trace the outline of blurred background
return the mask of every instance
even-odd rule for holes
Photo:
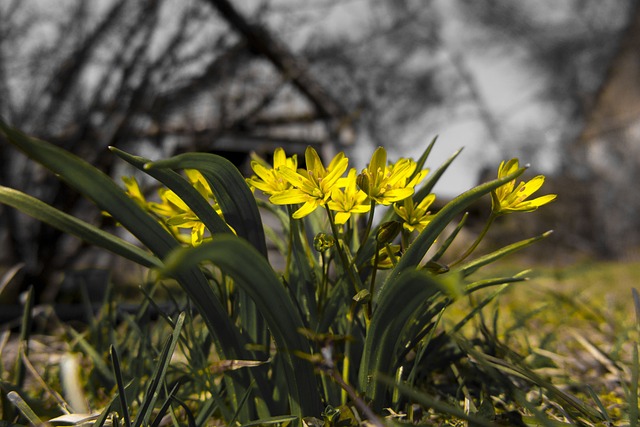
[[[565,263],[580,257],[635,260],[640,239],[640,168],[640,48],[640,2],[629,0],[530,0],[524,3],[505,0],[263,0],[257,1],[199,0],[100,0],[3,0],[0,4],[0,113],[12,126],[68,149],[116,178],[132,172],[106,150],[109,145],[154,159],[188,151],[214,152],[226,156],[247,174],[250,151],[266,156],[280,145],[290,154],[301,153],[312,144],[327,157],[343,149],[356,167],[363,167],[376,146],[386,146],[392,158],[418,156],[437,134],[438,142],[428,164],[433,170],[461,147],[465,149],[435,189],[442,202],[495,175],[500,161],[515,157],[532,166],[528,176],[543,172],[549,178],[540,194],[557,192],[559,200],[535,213],[506,219],[492,237],[509,241],[551,229],[556,231],[535,254],[540,262]],[[59,281],[59,273],[84,266],[110,266],[113,261],[97,257],[90,247],[0,205],[0,271],[21,264],[24,280],[37,285]],[[79,217],[114,229],[115,224],[5,142],[0,140],[0,184],[22,190]]]

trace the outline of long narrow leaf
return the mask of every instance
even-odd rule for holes
[[[223,213],[226,221],[236,231],[237,235],[247,239],[265,258],[267,254],[266,244],[262,222],[254,197],[241,174],[233,164],[223,157],[208,153],[186,153],[164,160],[157,161],[146,165],[147,169],[165,168],[178,169],[194,169],[202,173],[209,182]]]
[[[549,236],[553,232],[549,231],[540,235],[511,244],[491,253],[469,262],[460,268],[461,273],[466,277],[475,272],[482,267],[492,263],[501,258],[531,245],[540,240]]]
[[[393,377],[392,368],[399,349],[399,343],[402,329],[414,318],[416,310],[427,300],[442,289],[441,285],[429,272],[416,270],[404,274],[395,282],[393,287],[386,288],[381,291],[378,306],[373,314],[365,342],[359,374],[359,380],[361,391],[365,391],[368,398],[372,400],[373,409],[377,411],[381,410],[387,386],[373,379],[374,375],[381,374]]]
[[[144,424],[148,424],[155,403],[159,395],[159,391],[162,384],[172,356],[177,345],[185,318],[185,314],[183,311],[178,317],[172,334],[168,339],[163,349],[153,374],[138,414],[133,424],[134,427],[139,427]]]
[[[282,357],[285,361],[292,413],[300,415],[318,414],[320,401],[314,371],[312,365],[294,355],[294,352],[310,353],[310,345],[298,331],[304,325],[293,303],[268,262],[247,242],[235,236],[223,235],[217,237],[214,241],[206,243],[194,248],[189,248],[177,251],[166,259],[165,273],[172,274],[191,267],[205,260],[210,261],[233,279],[235,284],[246,292],[254,302],[267,323]]]
[[[173,191],[187,204],[205,225],[211,233],[231,233],[233,232],[220,216],[216,212],[213,208],[198,192],[191,184],[180,175],[172,170],[155,168],[148,169],[143,166],[152,161],[139,156],[135,156],[113,147],[109,147],[112,152],[132,165],[156,179]]]
[[[220,156],[208,153],[186,153],[168,159],[146,164],[144,169],[153,174],[155,170],[182,169],[194,169],[199,171],[208,181],[222,211],[226,222],[233,228],[237,235],[247,240],[267,259],[266,241],[261,217],[254,197],[244,179],[235,166],[226,159]],[[237,308],[243,318],[245,331],[258,344],[267,345],[269,339],[263,320],[257,313],[253,302],[247,299],[246,295],[240,291]]]
[[[564,409],[574,416],[582,416],[592,421],[602,421],[603,417],[598,411],[582,402],[574,396],[558,388],[547,380],[543,378],[527,367],[513,364],[508,361],[483,353],[467,345],[465,345],[464,350],[471,354],[480,364],[492,367],[507,374],[524,379],[539,387],[544,388],[551,397],[562,405]],[[461,340],[457,343],[462,344]]]
[[[114,218],[134,235],[158,257],[165,257],[170,251],[178,246],[178,242],[154,219],[125,194],[108,176],[78,157],[54,145],[38,139],[32,138],[9,126],[0,118],[0,133],[6,136],[7,140],[33,159],[49,169],[70,186],[78,191],[103,210],[109,212]],[[243,347],[245,343],[236,327],[228,317],[225,309],[216,297],[202,272],[196,267],[177,274],[176,278],[199,310],[216,341],[216,348],[222,358],[239,359],[252,359],[252,354]],[[238,387],[237,393],[232,393],[233,398],[242,393],[250,383],[248,375],[242,372],[232,373],[236,381],[228,387]],[[241,415],[248,421],[251,417],[247,411]]]
[[[457,407],[451,405],[445,402],[440,398],[432,397],[421,391],[419,391],[403,383],[394,381],[391,377],[383,375],[377,375],[376,380],[393,387],[397,388],[400,393],[408,397],[426,408],[431,408],[440,413],[448,414],[461,419],[468,421],[470,426],[497,427],[497,425],[485,419],[468,414],[463,410]]]
[[[384,283],[382,288],[392,285],[401,273],[407,269],[417,267],[425,255],[436,239],[450,222],[478,199],[495,189],[516,178],[524,172],[526,168],[520,168],[515,172],[505,177],[488,182],[467,191],[454,199],[438,212],[424,230],[420,233],[416,239],[401,258]]]
[[[28,290],[25,305],[23,311],[19,340],[20,348],[20,352],[27,358],[29,354],[29,341],[31,334],[31,330],[33,323],[34,292],[33,286],[30,286]],[[23,388],[25,377],[26,372],[24,363],[22,357],[17,357],[14,370],[15,382],[18,388]]]
[[[124,418],[126,427],[131,427],[131,420],[129,414],[129,410],[122,373],[118,356],[115,347],[112,345],[110,348],[110,353],[112,361],[113,370],[116,381],[117,388],[121,406],[121,416]]]
[[[128,242],[63,212],[58,210],[43,202],[22,192],[6,187],[0,186],[0,202],[17,209],[64,232],[75,236],[89,243],[102,248],[147,267],[159,267],[161,264],[160,260],[142,249]]]
[[[413,200],[421,200],[429,194],[442,176],[461,152],[462,152],[463,148],[461,148],[454,153],[440,166],[433,173],[428,175],[426,180],[422,187],[416,193]]]

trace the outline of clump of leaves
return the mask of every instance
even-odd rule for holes
[[[458,299],[485,288],[525,281],[524,274],[476,279],[475,272],[545,237],[547,233],[471,258],[496,218],[515,212],[530,212],[553,200],[554,194],[530,199],[545,179],[541,175],[527,182],[515,182],[525,171],[515,159],[500,165],[497,178],[461,194],[436,211],[430,211],[435,197],[431,191],[458,153],[431,174],[424,167],[435,140],[418,160],[402,159],[389,163],[384,148],[376,149],[367,167],[359,172],[348,167],[349,159],[341,152],[325,165],[311,147],[305,152],[305,169],[297,168],[297,159],[277,149],[272,166],[257,158],[252,165],[256,175],[246,181],[227,159],[211,154],[187,153],[165,160],[153,161],[112,148],[116,155],[166,186],[158,202],[146,201],[134,180],[126,180],[126,191],[95,168],[62,149],[27,136],[1,122],[0,128],[7,139],[93,202],[139,239],[142,249],[12,189],[0,188],[0,201],[77,236],[158,272],[158,280],[176,280],[199,312],[220,359],[249,368],[227,371],[222,382],[207,385],[216,396],[225,396],[218,414],[229,423],[272,423],[323,417],[331,423],[330,407],[348,410],[380,425],[383,408],[407,414],[413,402],[480,425],[489,425],[500,409],[492,399],[499,396],[535,414],[536,408],[519,390],[524,382],[533,383],[562,404],[571,420],[601,420],[603,415],[504,357],[509,352],[461,338],[457,331],[479,312],[475,309],[450,331],[438,327],[443,311]],[[463,254],[450,253],[451,246],[464,226],[468,207],[485,195],[493,200],[486,227]],[[276,272],[269,262],[265,231],[259,206],[278,217],[285,237],[277,242],[286,261],[283,272]],[[444,373],[453,372],[457,386],[442,396],[417,391]],[[253,197],[255,188],[269,196],[269,204]],[[132,414],[123,413],[127,403],[121,400],[122,415],[128,424]],[[120,399],[126,395],[124,383],[117,381]],[[465,409],[459,407],[460,399],[468,403]],[[149,420],[139,413],[135,420]],[[185,179],[178,170],[189,171]],[[119,357],[113,352],[114,367]]]

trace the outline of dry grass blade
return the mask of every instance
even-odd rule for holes
[[[271,360],[262,361],[252,360],[220,360],[222,361],[217,361],[209,365],[209,371],[214,375],[243,368],[247,368],[260,366],[271,362]]]
[[[37,382],[57,403],[60,409],[67,414],[69,414],[74,411],[72,410],[62,396],[53,389],[42,377],[31,363],[23,350],[20,355],[23,363],[26,369],[29,373]]]
[[[477,362],[489,366],[505,373],[511,375],[524,379],[537,386],[547,391],[554,400],[559,403],[564,410],[569,411],[577,416],[581,416],[587,419],[598,422],[602,421],[602,415],[596,410],[582,402],[574,396],[567,393],[561,390],[526,367],[522,366],[517,366],[504,360],[485,354],[466,346],[465,350],[469,352]]]
[[[10,391],[7,395],[7,397],[12,404],[16,407],[32,426],[37,427],[42,426],[43,424],[42,420],[41,420],[18,393],[14,391]]]
[[[81,368],[78,360],[78,356],[67,352],[62,358],[60,365],[61,373],[60,372],[62,388],[70,407],[74,413],[88,413],[89,409],[87,405],[87,399],[84,393],[82,381],[80,377],[80,372]]]
[[[574,330],[569,331],[579,343],[588,351],[591,356],[601,364],[610,372],[614,374],[618,374],[620,372],[624,372],[624,369],[613,360],[603,351],[581,334]]]

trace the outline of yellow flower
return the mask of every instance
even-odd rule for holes
[[[356,169],[351,169],[340,185],[344,185],[344,191],[336,187],[331,190],[331,198],[328,202],[329,209],[336,212],[335,219],[335,224],[343,224],[348,221],[352,214],[361,213],[365,213],[369,211],[372,206],[367,202],[368,198],[366,194],[357,188],[356,183]]]
[[[421,233],[433,217],[428,210],[435,199],[435,194],[429,194],[419,203],[415,204],[410,196],[404,200],[402,205],[396,204],[394,206],[394,210],[403,221],[403,228],[410,232],[417,230]]]
[[[393,244],[388,244],[378,250],[378,257],[376,267],[379,269],[384,270],[393,268],[397,263],[400,256],[401,246]],[[373,265],[374,260],[372,260]]]
[[[196,246],[202,243],[204,239],[205,226],[187,204],[172,191],[162,187],[159,192],[161,203],[149,202],[149,208],[161,218],[165,224],[174,234],[177,237],[184,242]],[[190,229],[190,234],[189,238],[185,239],[179,229]]]
[[[525,200],[538,190],[544,182],[544,176],[539,175],[526,182],[521,182],[516,186],[513,180],[492,191],[492,212],[497,215],[520,211],[525,212],[534,211],[539,207],[549,203],[555,199],[558,195],[552,194],[543,196],[530,200]],[[502,161],[498,171],[498,178],[502,178],[514,172],[519,168],[519,164],[518,160],[514,158],[507,162]]]
[[[308,147],[305,152],[306,170],[299,168],[297,172],[286,166],[281,166],[276,169],[278,175],[291,184],[293,188],[285,190],[271,196],[270,201],[275,204],[282,205],[304,203],[301,207],[292,214],[293,218],[298,219],[310,214],[318,207],[327,203],[333,189],[338,185],[338,181],[348,167],[348,160],[342,152],[336,155],[327,168],[324,167],[317,153],[312,147]]]
[[[144,208],[147,206],[147,202],[139,187],[139,185],[135,177],[131,177],[123,176],[122,179],[125,185],[126,190],[126,194],[140,206]]]
[[[388,205],[394,202],[400,201],[413,195],[415,186],[425,177],[428,171],[424,170],[414,174],[417,166],[415,161],[408,159],[399,159],[395,164],[387,165],[387,153],[383,147],[378,147],[373,154],[368,167],[364,169],[358,178],[358,185],[370,198],[383,205]]]
[[[260,160],[253,160],[250,165],[256,175],[247,179],[247,183],[251,186],[256,188],[268,195],[274,195],[291,188],[291,184],[276,171],[280,168],[288,168],[294,171],[297,169],[297,155],[287,158],[283,148],[277,148],[274,153],[273,167],[269,169],[269,165]]]
[[[132,177],[123,177],[127,194],[144,209],[151,213],[177,238],[184,243],[196,246],[205,241],[205,226],[195,213],[191,209],[177,194],[166,188],[162,188],[157,191],[161,202],[148,202],[142,193],[136,180]],[[218,214],[222,217],[222,212],[208,183],[203,175],[196,170],[185,170],[187,178],[200,195],[208,201]],[[183,234],[180,230],[189,230],[188,235]]]

